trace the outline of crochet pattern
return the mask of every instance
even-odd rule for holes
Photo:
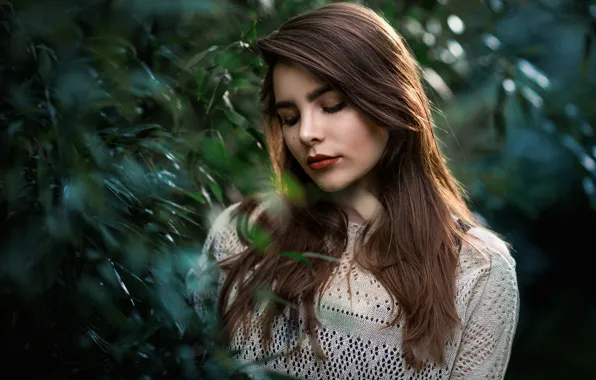
[[[309,340],[303,337],[304,325],[301,317],[298,332],[288,331],[286,319],[282,316],[275,318],[272,329],[273,338],[267,353],[261,343],[261,328],[257,321],[263,310],[257,308],[247,337],[242,328],[238,329],[231,340],[230,349],[240,351],[236,358],[247,363],[259,361],[258,365],[250,366],[248,372],[257,378],[263,369],[274,370],[304,379],[503,379],[508,362],[519,311],[519,297],[514,261],[504,243],[495,235],[484,228],[476,227],[468,231],[468,235],[481,252],[464,243],[460,252],[460,263],[457,281],[456,306],[462,324],[445,347],[445,364],[441,366],[428,362],[422,370],[415,371],[407,365],[402,352],[402,329],[400,325],[388,327],[398,307],[383,286],[368,272],[352,262],[354,243],[361,227],[351,222],[348,228],[348,246],[333,274],[329,285],[321,295],[320,307],[316,307],[317,317],[321,324],[316,333],[327,360],[316,359]],[[216,220],[205,243],[203,256],[211,249],[217,260],[243,251],[246,247],[242,245],[235,230],[235,223],[230,222],[230,214],[236,204],[223,211]]]

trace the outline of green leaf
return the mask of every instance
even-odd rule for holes
[[[39,64],[39,72],[42,79],[45,84],[49,85],[51,80],[52,66],[50,55],[45,50],[41,50],[38,54]]]
[[[285,171],[282,175],[281,180],[280,189],[287,199],[292,202],[300,204],[306,202],[306,197],[304,189],[302,183],[291,174]]]
[[[223,197],[223,193],[221,188],[220,185],[213,181],[210,181],[208,184],[211,191],[215,196],[217,200],[221,203],[223,203],[224,202]]]
[[[497,137],[501,142],[505,136],[506,130],[506,126],[505,109],[506,103],[508,98],[507,93],[503,85],[499,85],[497,90],[498,92],[497,99],[497,103],[493,115],[494,125],[497,133]]]
[[[205,204],[205,200],[202,194],[201,194],[197,192],[192,192],[188,191],[190,192],[186,192],[186,194],[197,201],[202,204]]]
[[[278,296],[270,290],[264,289],[260,289],[255,292],[255,297],[258,301],[263,302],[274,302],[288,307],[292,309],[298,309],[298,306]]]
[[[45,213],[49,213],[52,206],[53,188],[50,168],[46,160],[42,158],[44,153],[40,148],[40,157],[37,161],[37,185],[39,196],[39,201],[43,208]]]
[[[271,237],[269,233],[255,224],[250,226],[247,232],[248,236],[247,237],[253,247],[259,252],[263,254],[267,252],[267,249],[271,243]]]
[[[220,166],[228,162],[229,156],[225,145],[222,139],[216,138],[206,138],[204,142],[203,151],[203,155],[206,160],[211,164],[215,166]]]
[[[581,63],[580,71],[581,75],[584,79],[588,79],[589,71],[589,64],[593,43],[594,35],[590,33],[586,33],[584,37],[584,52]],[[596,27],[592,25],[592,33]]]
[[[324,260],[331,262],[339,262],[340,260],[338,258],[327,255],[325,255],[317,253],[310,252],[306,252],[302,254],[302,255],[307,258],[316,258]]]
[[[189,59],[188,60],[188,61],[182,66],[188,70],[191,70],[210,54],[211,54],[219,49],[219,46],[215,45],[214,45],[209,47],[209,48],[198,53],[197,53]],[[201,70],[197,70],[198,73]]]
[[[233,110],[229,109],[225,109],[224,112],[227,117],[232,123],[235,127],[239,127],[244,128],[248,127],[249,123],[244,116],[241,115],[237,112]]]
[[[121,36],[115,35],[111,35],[103,34],[105,35],[94,36],[89,38],[89,41],[95,43],[99,46],[107,47],[106,46],[114,47],[114,51],[119,52],[118,48],[123,48],[127,51],[133,56],[137,56],[137,51],[134,45],[129,41]]]
[[[314,269],[311,262],[303,254],[296,252],[283,252],[282,251],[281,256],[290,258],[295,260],[307,266],[311,271],[314,275]]]

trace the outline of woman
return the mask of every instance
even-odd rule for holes
[[[278,179],[279,202],[252,196],[226,209],[215,221],[203,251],[213,253],[223,271],[218,307],[222,318],[225,337],[242,362],[260,361],[255,370],[274,370],[301,378],[442,379],[503,379],[509,357],[518,314],[518,293],[514,263],[503,240],[475,222],[458,186],[445,165],[433,133],[431,115],[415,61],[399,35],[382,18],[368,8],[350,4],[335,3],[295,17],[282,25],[279,31],[257,42],[257,48],[268,67],[262,88],[263,118],[272,166]],[[292,178],[301,188],[289,191],[284,178]]]

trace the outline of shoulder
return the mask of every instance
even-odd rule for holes
[[[246,246],[241,240],[238,233],[238,217],[242,217],[242,202],[237,202],[226,207],[212,210],[209,219],[210,229],[204,245],[204,251],[209,250],[214,255],[217,260],[220,260],[244,250]],[[252,209],[248,218],[248,227],[251,228],[259,215],[264,211],[265,207],[263,204],[259,203]]]
[[[461,270],[464,271],[468,269],[481,268],[487,269],[495,267],[506,271],[515,272],[516,263],[511,253],[509,245],[505,241],[492,231],[481,226],[477,226],[468,230],[466,234],[466,241],[463,242],[460,254],[460,262]]]
[[[209,218],[211,227],[209,232],[217,232],[226,229],[233,221],[233,216],[236,211],[240,205],[240,202],[238,202],[228,206],[224,208],[215,208],[211,210]]]
[[[241,209],[242,202],[237,202],[222,209],[213,209],[210,214],[210,233],[213,234],[225,231],[229,229],[235,229],[235,227],[237,220],[236,218],[242,214]],[[259,203],[251,211],[248,220],[249,226],[253,225],[259,215],[265,210],[265,206],[263,203]]]
[[[460,267],[458,279],[458,297],[460,302],[467,303],[476,301],[484,303],[490,299],[497,302],[511,303],[513,308],[519,299],[516,269],[516,263],[507,244],[493,232],[483,227],[473,227],[466,234],[467,241],[462,244],[459,261]]]
[[[468,231],[466,237],[468,241],[462,245],[460,257],[460,275],[457,288],[457,305],[462,325],[462,334],[458,339],[460,343],[452,375],[458,378],[503,378],[511,350],[512,344],[518,321],[520,305],[520,300],[516,277],[515,262],[506,243],[494,233],[484,227],[474,227]]]
[[[208,223],[210,227],[207,237],[204,243],[202,253],[213,257],[218,261],[227,256],[231,253],[242,250],[241,242],[238,237],[236,226],[234,222],[234,214],[240,205],[240,201],[224,208],[215,208],[211,209],[208,218]]]

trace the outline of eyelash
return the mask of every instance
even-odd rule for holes
[[[343,101],[331,107],[323,108],[323,112],[327,114],[331,114],[336,113],[342,110],[346,105],[347,104]],[[282,126],[286,125],[291,126],[295,125],[297,122],[299,118],[297,117],[288,120],[284,120],[279,114],[278,118]]]

